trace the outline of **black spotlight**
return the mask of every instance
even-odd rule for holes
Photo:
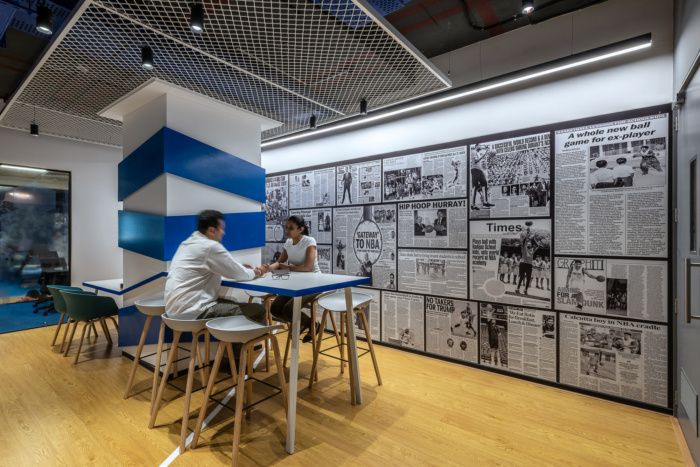
[[[535,9],[534,4],[534,0],[523,0],[522,5],[522,14],[526,15],[530,15]]]
[[[191,5],[190,26],[191,30],[196,33],[202,33],[204,26],[204,9],[202,3],[196,3]]]
[[[154,64],[153,51],[150,46],[143,46],[141,50],[141,62],[142,68],[149,71],[154,68]]]
[[[37,123],[36,122],[32,122],[30,126],[30,132],[31,136],[37,137],[39,134],[39,127]]]
[[[309,125],[310,129],[316,129],[317,125],[316,124],[317,117],[313,114],[312,114],[309,120]]]
[[[368,104],[366,100],[366,99],[363,98],[360,102],[360,114],[362,115],[366,115],[368,112]]]
[[[43,5],[39,5],[37,9],[36,26],[36,30],[42,34],[51,35],[53,31],[52,24],[52,17],[53,15],[51,11],[47,6]]]

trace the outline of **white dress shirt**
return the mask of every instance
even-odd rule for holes
[[[215,304],[221,287],[222,276],[239,281],[253,279],[255,275],[254,271],[243,266],[235,260],[220,242],[208,238],[196,230],[194,233],[180,244],[172,260],[165,287],[165,309],[168,316],[180,319],[195,319],[206,310]]]

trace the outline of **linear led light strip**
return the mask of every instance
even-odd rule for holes
[[[32,172],[39,173],[46,173],[49,172],[45,169],[41,169],[29,167],[18,166],[6,164],[0,164],[0,168],[9,169],[20,171]]]
[[[652,43],[651,34],[646,34],[641,36],[575,55],[543,65],[545,68],[511,78],[503,78],[497,81],[460,91],[452,92],[445,96],[431,98],[422,102],[369,116],[361,117],[336,124],[330,124],[313,130],[309,130],[293,135],[270,140],[262,143],[260,147],[265,148],[306,138],[329,132],[366,124],[422,109],[481,93],[534,79],[630,53],[650,47]],[[568,63],[561,64],[562,60]]]

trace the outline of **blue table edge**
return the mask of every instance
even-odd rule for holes
[[[267,293],[283,296],[292,297],[298,297],[351,287],[365,285],[369,285],[372,279],[368,277],[359,277],[354,279],[342,282],[292,291],[292,290],[267,286],[257,284],[254,282],[245,282],[222,280],[222,286]]]

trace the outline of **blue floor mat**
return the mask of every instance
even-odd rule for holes
[[[51,312],[47,316],[43,316],[41,311],[34,315],[32,302],[21,302],[12,304],[0,305],[0,334],[46,326],[57,324],[60,316],[59,313]]]

